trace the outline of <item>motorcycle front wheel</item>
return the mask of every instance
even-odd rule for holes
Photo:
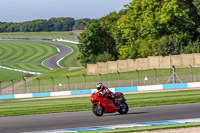
[[[104,109],[102,105],[100,105],[99,109],[97,104],[93,104],[92,107],[92,112],[97,116],[102,116],[104,112]]]
[[[127,113],[129,109],[129,108],[126,102],[121,102],[120,107],[121,108],[117,111],[121,114],[127,114]]]

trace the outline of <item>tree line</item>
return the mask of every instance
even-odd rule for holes
[[[86,18],[75,20],[74,18],[68,17],[62,17],[60,18],[51,18],[47,20],[45,19],[41,19],[30,21],[23,22],[19,23],[7,22],[0,22],[0,32],[35,32],[48,31],[46,32],[53,31],[63,31],[80,30],[84,30],[86,26],[91,20],[92,19]]]
[[[198,0],[134,0],[125,6],[125,8],[118,13],[114,11],[106,16],[99,19],[93,20],[89,23],[86,29],[79,37],[80,43],[79,47],[80,49],[80,53],[79,57],[83,65],[86,65],[86,63],[93,63],[106,61],[110,60],[125,59],[130,59],[143,58],[149,56],[164,56],[185,53],[200,53],[200,1]]]

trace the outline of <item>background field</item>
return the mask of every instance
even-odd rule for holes
[[[77,33],[78,34],[82,31],[76,31],[78,32],[74,31],[76,32],[12,32],[0,33],[0,38],[24,38],[39,39],[53,39],[60,38],[73,40],[77,40],[77,35],[78,37]]]
[[[48,70],[49,70],[41,65],[41,62],[47,58],[51,57],[52,56],[57,53],[57,49],[55,47],[47,45],[32,42],[24,41],[0,41],[0,51],[1,57],[0,55],[0,60],[3,64],[4,65],[10,67],[15,68],[32,71],[40,72],[44,72]]]

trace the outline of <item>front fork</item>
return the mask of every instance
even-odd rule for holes
[[[97,106],[98,104],[98,109],[100,109],[100,107],[101,103],[99,101],[98,103]]]
[[[99,102],[95,102],[92,104],[97,104],[98,108],[99,110],[100,108],[101,103]]]

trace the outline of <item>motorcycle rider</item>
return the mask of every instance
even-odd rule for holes
[[[113,93],[106,87],[101,83],[98,83],[96,86],[96,87],[99,92],[99,96],[103,96],[107,94],[109,94],[110,99],[113,99],[111,100],[115,99],[115,94]]]

